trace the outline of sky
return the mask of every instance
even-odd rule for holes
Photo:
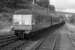
[[[59,10],[65,11],[75,12],[75,4],[75,0],[50,0],[50,4],[55,5],[55,7],[58,11]],[[73,11],[73,10],[74,10],[74,11]]]

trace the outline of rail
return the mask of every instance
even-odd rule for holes
[[[9,44],[10,43],[12,43],[17,40],[17,37],[14,35],[10,36],[0,36],[0,48],[1,48]]]
[[[16,36],[12,35],[14,36],[7,36],[9,37],[5,36],[6,37],[2,36],[0,39],[0,50],[41,50],[44,43],[45,44],[47,41],[48,39],[50,44],[50,49],[53,50],[55,50],[55,46],[59,35],[57,35],[54,33],[52,33],[52,35],[46,38],[41,39],[36,41],[22,40],[18,40]],[[46,33],[48,31],[43,32],[41,31],[48,30],[49,33],[49,29],[46,28],[46,29],[39,31],[42,33]],[[56,26],[56,28],[57,28],[57,27]],[[54,27],[54,29],[55,29],[55,28]],[[39,32],[38,31],[38,33],[39,33]],[[49,41],[49,39],[50,39],[50,40]]]

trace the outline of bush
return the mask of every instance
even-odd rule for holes
[[[71,16],[73,17],[70,17],[70,23],[75,24],[75,16]]]

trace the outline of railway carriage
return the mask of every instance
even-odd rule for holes
[[[59,17],[52,16],[50,12],[48,10],[44,9],[32,9],[34,10],[27,9],[24,9],[16,11],[13,15],[13,26],[12,30],[14,31],[15,35],[22,39],[25,38],[25,35],[28,35],[29,38],[29,33],[30,35],[32,31],[33,32],[40,30],[44,28],[46,28],[59,23],[60,20],[62,23],[62,19],[61,21]]]

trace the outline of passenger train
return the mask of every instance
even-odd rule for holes
[[[33,9],[23,9],[15,11],[15,13],[14,13],[12,18],[13,20],[13,24],[12,31],[14,31],[15,35],[20,38],[22,39],[26,37],[25,36],[26,34],[29,38],[29,33],[30,35],[32,31],[33,32],[46,28],[51,26],[54,25],[64,22],[62,23],[65,23],[64,18],[61,17],[52,12],[51,12],[46,9],[41,8],[37,9],[39,8],[35,8]]]

